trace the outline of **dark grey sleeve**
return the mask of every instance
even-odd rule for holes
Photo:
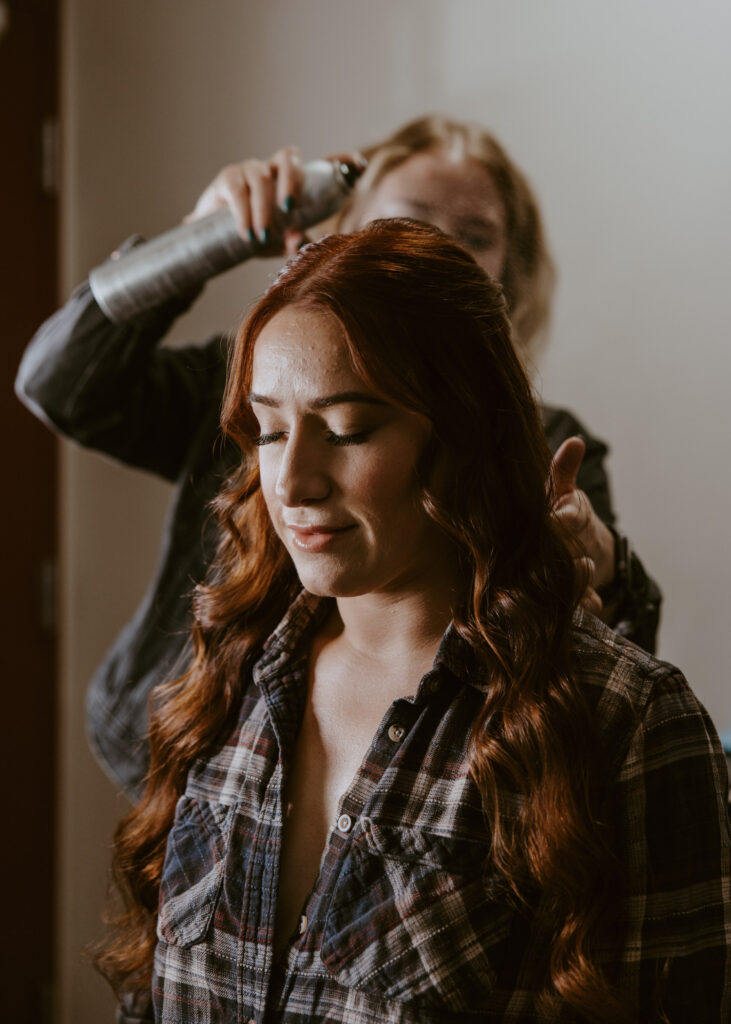
[[[74,292],[66,304],[40,327],[23,355],[15,383],[17,396],[35,415],[59,433],[85,447],[100,451],[122,462],[174,480],[178,476],[201,417],[213,399],[220,401],[225,359],[224,342],[213,338],[206,344],[177,349],[163,348],[160,343],[174,320],[188,307],[194,295],[161,307],[126,325],[111,324],[97,305],[87,283]]]
[[[87,695],[87,733],[92,748],[107,774],[133,798],[139,795],[147,768],[147,703],[150,691],[173,671],[184,657],[191,616],[191,590],[202,579],[215,547],[215,527],[207,507],[238,456],[219,439],[218,419],[225,378],[225,347],[221,338],[183,349],[165,349],[160,343],[175,318],[184,310],[193,297],[147,313],[132,324],[111,324],[96,303],[87,284],[83,284],[57,313],[44,323],[28,345],[17,374],[16,391],[22,402],[52,429],[86,447],[100,451],[128,465],[150,471],[177,483],[154,576],[132,620],[125,626],[94,673]]]
[[[610,595],[605,595],[606,603],[617,604],[614,619],[609,625],[617,632],[652,653],[656,650],[662,595],[656,582],[648,575],[636,553],[627,547],[626,539],[622,538],[623,549],[627,554],[626,569],[619,584]],[[545,406],[541,410],[545,434],[550,448],[554,454],[567,437],[581,435],[586,443],[586,453],[577,478],[578,487],[587,494],[596,513],[614,533],[619,545],[620,537],[615,527],[616,518],[612,504],[609,481],[604,461],[609,449],[605,443],[591,436],[582,423],[567,410]]]

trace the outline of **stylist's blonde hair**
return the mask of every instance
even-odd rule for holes
[[[341,211],[336,223],[337,230],[352,230],[357,224],[362,197],[377,185],[391,171],[417,153],[439,150],[452,151],[457,145],[464,154],[483,165],[501,196],[506,216],[506,260],[502,283],[510,314],[514,337],[525,361],[530,362],[537,356],[546,335],[555,278],[554,265],[547,246],[540,210],[528,181],[497,140],[481,126],[453,120],[443,116],[429,115],[407,123],[382,141],[363,150],[368,166],[351,197]]]

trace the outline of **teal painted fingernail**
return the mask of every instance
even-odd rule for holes
[[[294,203],[293,196],[289,195],[285,197],[282,203],[282,210],[286,213],[290,213],[293,207]]]
[[[260,239],[262,244],[264,245],[268,244],[269,240],[269,231],[267,227],[263,227],[260,232]]]
[[[251,244],[254,245],[258,242],[253,228],[249,227],[247,230],[248,239]]]

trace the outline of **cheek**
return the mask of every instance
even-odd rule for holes
[[[275,504],[275,493],[278,470],[278,463],[271,452],[264,453],[260,449],[259,460],[259,471],[261,491],[270,514],[274,519],[273,512]]]
[[[412,454],[402,455],[397,452],[392,452],[375,462],[368,462],[354,469],[348,490],[352,499],[365,508],[369,509],[371,514],[370,518],[381,521],[398,518],[403,519],[405,512],[414,507],[418,488]]]

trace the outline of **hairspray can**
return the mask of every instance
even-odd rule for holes
[[[187,222],[106,261],[91,272],[89,281],[95,300],[108,318],[117,323],[127,322],[137,314],[202,284],[208,279],[261,252],[260,247],[242,238],[227,207],[198,219]],[[340,208],[363,169],[363,165],[339,160],[317,160],[304,164],[302,196],[296,207],[288,214],[277,210],[271,230],[273,241],[282,235],[285,228],[290,225],[303,230],[326,219]]]

